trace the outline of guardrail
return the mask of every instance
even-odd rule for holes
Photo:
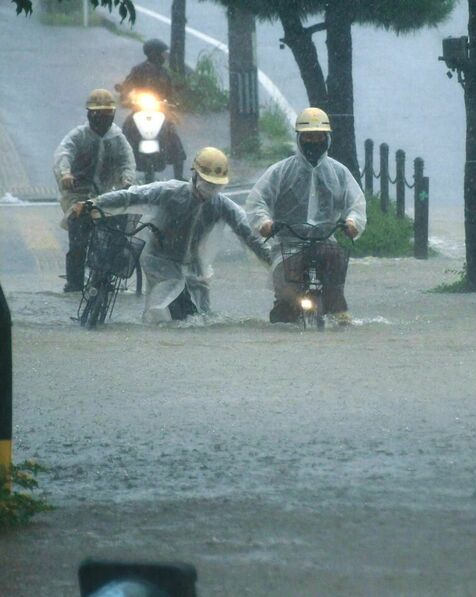
[[[379,197],[382,212],[387,213],[390,206],[389,185],[394,184],[396,188],[396,212],[397,218],[403,218],[405,214],[406,188],[413,189],[414,201],[414,257],[425,260],[428,256],[429,184],[429,178],[424,175],[424,160],[418,156],[413,163],[413,183],[409,182],[406,177],[406,153],[399,148],[395,154],[395,178],[390,177],[389,160],[389,145],[383,142],[379,147],[379,170],[377,174],[374,168],[374,143],[372,139],[367,139],[364,144],[365,150],[365,165],[360,177],[364,179],[364,190],[367,196],[374,196],[374,179],[380,179]]]

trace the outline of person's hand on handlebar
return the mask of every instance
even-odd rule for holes
[[[69,173],[68,174],[64,174],[61,178],[61,185],[63,190],[73,190],[74,188],[75,183],[75,179],[73,175]]]
[[[345,233],[349,238],[353,239],[358,235],[358,231],[353,220],[351,219],[347,219],[345,223],[346,224]]]
[[[93,205],[92,201],[88,200],[89,201],[83,201],[75,203],[72,207],[72,213],[77,217],[81,216],[89,205],[91,208]],[[95,219],[100,217],[99,211],[93,209],[89,209],[91,218]]]
[[[259,233],[264,237],[266,238],[270,237],[273,231],[273,221],[271,220],[266,220],[261,226],[259,229]]]

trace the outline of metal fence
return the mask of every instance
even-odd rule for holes
[[[395,178],[390,177],[389,158],[389,145],[383,142],[379,147],[379,172],[374,171],[374,141],[368,138],[365,142],[365,165],[360,177],[364,182],[364,189],[367,196],[375,195],[374,181],[379,179],[380,187],[378,192],[382,212],[388,213],[390,202],[389,188],[390,184],[395,185],[396,207],[397,218],[403,218],[405,213],[406,189],[413,190],[414,206],[414,257],[422,259],[427,259],[428,255],[429,185],[429,178],[424,175],[424,160],[418,156],[413,163],[413,182],[409,182],[406,177],[406,153],[399,148],[395,154]]]

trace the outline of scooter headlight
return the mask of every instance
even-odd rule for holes
[[[142,111],[158,111],[160,103],[157,97],[150,93],[138,93],[135,99],[135,102]]]
[[[314,304],[312,300],[308,298],[302,298],[300,301],[301,308],[306,311],[312,310],[314,308]]]

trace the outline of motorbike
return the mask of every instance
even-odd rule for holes
[[[156,173],[162,172],[169,161],[164,141],[167,131],[166,115],[171,107],[166,100],[162,100],[153,93],[133,90],[128,96],[127,104],[132,108],[132,112],[128,116],[123,125],[123,132],[133,149],[138,171],[143,173],[145,184],[152,183],[156,178]],[[121,86],[116,84],[116,90],[120,91]]]
[[[320,269],[320,263],[319,246],[326,242],[338,230],[346,231],[346,222],[338,221],[331,229],[324,233],[319,226],[305,223],[300,225],[292,225],[285,222],[274,221],[271,233],[267,238],[266,242],[282,231],[287,231],[297,242],[290,244],[281,240],[280,244],[285,280],[296,286],[297,290],[296,306],[304,329],[314,327],[322,331],[325,326],[325,319],[323,297],[323,281],[319,273]],[[346,269],[349,256],[345,251]]]

